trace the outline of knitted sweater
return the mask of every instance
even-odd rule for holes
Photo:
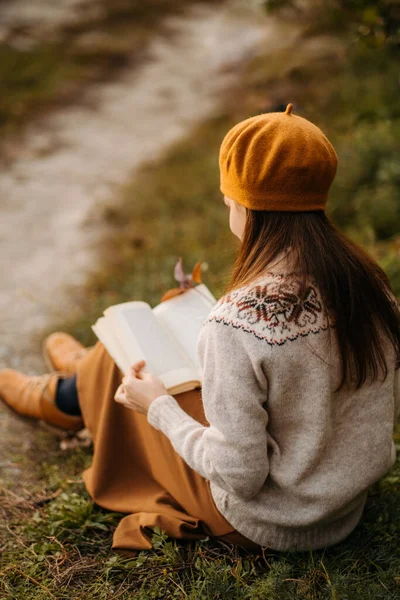
[[[214,306],[202,326],[197,347],[203,373],[202,398],[209,426],[205,427],[186,413],[171,395],[160,396],[152,403],[148,412],[148,421],[168,437],[177,453],[195,470],[210,482],[210,489],[217,508],[235,529],[258,544],[277,550],[310,550],[332,545],[346,538],[361,519],[369,487],[391,470],[396,458],[393,430],[400,408],[400,369],[395,370],[394,347],[388,342],[387,353],[389,373],[386,380],[367,384],[357,391],[349,391],[346,385],[339,393],[333,393],[340,381],[339,356],[333,320],[324,316],[322,298],[314,281],[310,278],[305,301],[300,303],[298,297],[299,281],[289,273],[267,272],[254,282],[222,297]]]

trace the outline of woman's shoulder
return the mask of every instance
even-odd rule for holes
[[[214,306],[204,324],[209,323],[223,324],[242,331],[272,345],[281,345],[289,341],[328,329],[334,325],[333,319],[327,315],[321,293],[314,279],[309,276],[306,281],[305,296],[301,299],[301,279],[294,273],[277,273],[265,272],[260,277],[245,285],[233,290],[222,296]]]

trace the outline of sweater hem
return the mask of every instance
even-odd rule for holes
[[[244,521],[241,514],[234,515],[225,509],[224,502],[227,493],[211,485],[211,492],[215,503],[218,509],[227,521],[240,533],[252,541],[263,547],[278,551],[303,551],[316,550],[337,544],[347,538],[361,520],[367,498],[367,491],[361,504],[347,514],[325,525],[298,527],[286,527],[266,522],[255,525]]]

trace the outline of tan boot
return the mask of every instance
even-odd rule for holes
[[[91,348],[86,348],[77,340],[72,336],[63,332],[54,332],[45,339],[43,343],[43,354],[46,364],[50,371],[61,371],[67,373],[71,376],[76,373],[78,363],[88,352]]]
[[[42,421],[61,431],[74,433],[84,427],[83,421],[81,417],[68,415],[59,410],[55,403],[55,399],[58,379],[61,377],[68,377],[67,373],[53,373],[37,376],[29,376],[12,369],[4,369],[0,371],[0,397],[8,408],[20,416],[36,420]]]

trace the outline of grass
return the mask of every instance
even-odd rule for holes
[[[304,553],[265,551],[260,555],[225,547],[211,540],[178,543],[156,528],[153,537],[154,551],[122,555],[111,550],[112,535],[121,515],[105,511],[91,502],[80,479],[81,470],[90,464],[91,451],[80,449],[64,454],[50,434],[40,434],[34,446],[23,459],[36,476],[36,483],[28,490],[14,491],[4,482],[0,504],[2,545],[0,560],[0,598],[15,599],[81,598],[87,600],[116,598],[145,600],[159,598],[283,600],[394,600],[399,597],[400,575],[400,504],[399,499],[400,465],[399,459],[391,471],[371,488],[362,520],[347,539],[331,548]],[[129,299],[145,300],[152,305],[158,303],[166,289],[175,286],[172,268],[180,255],[188,272],[197,260],[204,261],[203,279],[217,297],[222,290],[238,244],[228,228],[228,214],[219,191],[217,155],[221,138],[230,126],[243,117],[259,112],[267,89],[270,96],[278,98],[283,84],[288,96],[300,105],[305,116],[315,114],[315,118],[333,139],[340,155],[345,156],[354,122],[350,100],[346,110],[344,98],[336,115],[329,98],[337,99],[332,91],[349,84],[349,74],[341,65],[316,62],[312,71],[306,67],[288,68],[284,78],[274,79],[266,73],[266,62],[258,58],[247,71],[243,86],[247,93],[233,95],[235,103],[191,131],[186,138],[169,149],[161,159],[145,164],[140,173],[105,205],[95,207],[92,218],[100,218],[108,225],[109,234],[99,249],[99,270],[88,280],[85,296],[68,322],[54,323],[50,330],[61,328],[72,333],[88,346],[96,340],[89,327],[108,305]],[[393,265],[390,275],[395,286],[399,277],[398,263],[391,250],[395,238],[389,226],[397,214],[390,214],[377,231],[370,213],[365,223],[357,221],[358,210],[348,204],[364,176],[362,167],[357,180],[349,180],[345,169],[332,192],[331,214],[347,232],[373,252],[382,264]],[[366,133],[351,148],[355,156],[359,149],[368,154],[371,139]],[[393,147],[391,137],[386,130],[388,154],[381,160],[386,164]],[[400,450],[400,423],[393,436]],[[364,86],[372,85],[372,77],[381,77],[370,72]],[[344,185],[347,203],[339,204]],[[346,92],[351,99],[356,92],[352,89]],[[369,180],[372,191],[377,180]]]
[[[3,540],[0,564],[0,597],[11,600],[56,598],[63,599],[107,600],[114,598],[146,600],[172,598],[208,599],[295,600],[394,600],[398,597],[400,581],[398,537],[400,533],[400,509],[398,498],[400,467],[399,461],[390,473],[371,488],[362,521],[345,541],[330,548],[309,552],[278,552],[265,549],[259,556],[237,548],[230,548],[207,538],[198,542],[178,542],[165,536],[163,531],[155,529],[153,536],[154,551],[138,551],[123,555],[111,550],[112,533],[122,515],[106,511],[93,504],[86,492],[80,478],[80,472],[90,464],[90,451],[80,449],[66,455],[60,451],[54,439],[48,433],[37,436],[37,446],[26,459],[37,472],[37,488],[19,497],[3,489],[0,505]],[[400,442],[400,430],[395,438]]]

